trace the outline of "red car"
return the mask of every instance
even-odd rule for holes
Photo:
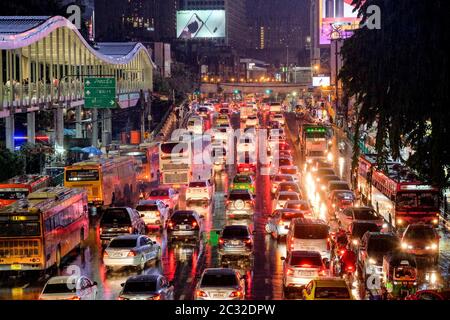
[[[159,187],[150,191],[149,195],[146,200],[159,200],[163,201],[166,205],[168,205],[172,213],[178,205],[179,197],[179,192],[176,190],[172,188],[168,187]]]
[[[450,290],[445,290],[441,291],[435,290],[420,290],[413,294],[406,297],[405,296],[405,300],[450,300]]]

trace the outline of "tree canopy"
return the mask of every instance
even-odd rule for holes
[[[360,126],[364,124],[370,126],[375,122],[377,126],[376,148],[381,160],[390,155],[395,159],[400,158],[400,150],[407,145],[414,151],[406,162],[425,180],[444,187],[448,182],[450,174],[450,140],[448,136],[450,128],[449,87],[449,53],[445,46],[449,38],[449,27],[445,16],[450,12],[447,0],[424,1],[420,0],[354,0],[363,25],[372,14],[367,9],[372,5],[379,6],[381,15],[381,29],[370,29],[363,26],[355,32],[353,36],[345,41],[341,51],[344,64],[339,76],[342,81],[345,94],[355,97],[357,109],[356,136]]]

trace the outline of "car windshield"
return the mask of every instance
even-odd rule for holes
[[[329,189],[330,191],[335,190],[350,190],[350,189],[347,183],[343,182],[344,183],[331,183]]]
[[[434,193],[420,193],[418,196],[419,206],[421,207],[438,208],[439,206],[439,198],[438,194]]]
[[[164,190],[158,189],[160,190],[154,190],[150,192],[150,196],[153,197],[168,196],[169,194],[168,195],[168,190]]]
[[[205,188],[206,186],[206,182],[202,181],[200,182],[190,182],[189,185],[190,188]]]
[[[298,194],[280,194],[278,198],[278,200],[283,200],[281,201],[288,200],[300,200]]]
[[[396,203],[398,208],[410,208],[417,207],[417,195],[414,193],[398,193],[397,196]]]
[[[327,239],[329,234],[327,225],[300,224],[302,225],[296,225],[294,229],[294,237],[298,239]]]
[[[352,236],[356,238],[362,238],[362,237],[367,231],[372,232],[379,232],[380,230],[380,228],[375,224],[354,224],[352,230]]]
[[[157,287],[157,284],[155,280],[151,280],[153,281],[127,281],[124,287],[123,292],[124,293],[136,293],[151,292],[155,292]]]
[[[289,265],[297,267],[315,267],[319,268],[322,267],[322,260],[320,254],[312,256],[312,255],[305,256],[300,255],[296,255],[295,253],[290,256],[289,263]]]
[[[136,247],[136,239],[114,239],[110,242],[109,247],[112,248],[132,248]]]
[[[251,197],[249,193],[231,193],[229,197],[229,200],[251,200]]]
[[[48,294],[65,293],[76,293],[76,284],[72,282],[73,283],[50,283],[46,285],[43,291],[44,294]]]
[[[277,182],[286,182],[293,181],[293,177],[291,176],[275,176],[274,181]]]
[[[393,237],[384,237],[382,238],[373,238],[369,240],[368,247],[368,252],[370,256],[373,253],[385,253],[390,252],[396,249],[398,243],[396,239]]]
[[[111,224],[124,225],[128,225],[131,223],[129,214],[128,213],[125,209],[108,209],[104,214],[102,217],[101,224]]]
[[[373,209],[353,209],[354,219],[357,220],[380,220],[380,218],[377,214]]]
[[[195,217],[192,214],[188,213],[175,212],[171,218],[171,220],[172,220],[179,223],[180,222],[188,222],[190,223],[195,221]]]
[[[227,238],[238,237],[240,238],[245,237],[249,237],[249,233],[247,228],[229,227],[228,228],[224,228],[222,235],[222,237]]]
[[[21,199],[26,198],[29,192],[27,191],[7,191],[1,190],[0,193],[0,199],[7,200],[17,200]]]
[[[338,192],[340,193],[336,193],[335,197],[340,200],[354,200],[354,198],[353,193],[349,192]]]
[[[315,292],[315,298],[320,299],[348,299],[350,298],[350,294],[348,289],[344,287],[316,287]]]
[[[232,181],[235,183],[251,183],[251,178],[248,176],[235,176],[234,180]]]
[[[230,287],[238,285],[237,277],[235,275],[231,274],[206,274],[202,277],[201,286],[204,287]]]
[[[306,203],[288,203],[287,206],[288,209],[303,210],[309,210],[309,205]]]
[[[434,240],[436,237],[435,229],[424,227],[422,228],[409,228],[407,232],[405,234],[405,238],[409,239],[426,240]]]
[[[158,206],[156,205],[138,205],[136,208],[136,210],[140,212],[143,211],[158,211]]]

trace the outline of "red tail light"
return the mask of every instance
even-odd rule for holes
[[[234,291],[230,293],[229,297],[234,298],[242,297],[243,295],[242,291]]]
[[[80,297],[76,296],[75,296],[68,298],[68,300],[80,300]]]
[[[159,295],[156,295],[148,299],[149,300],[161,300],[161,295],[157,294]]]
[[[345,250],[340,250],[340,254],[343,255],[345,252]]]
[[[103,230],[104,229],[100,227],[99,229],[99,233],[102,234]]]
[[[252,240],[250,239],[246,239],[248,240],[244,240],[245,245],[247,246],[251,246],[252,244]]]
[[[327,274],[327,270],[323,268],[323,269],[320,270],[319,274],[323,276],[326,276]]]
[[[133,227],[129,227],[128,230],[128,231],[130,234],[133,233]]]
[[[312,266],[309,264],[302,264],[301,267],[304,268],[309,268]]]
[[[198,225],[197,222],[194,221],[192,224],[193,229],[194,228]]]
[[[221,237],[219,240],[219,244],[222,245],[224,244],[224,241]]]
[[[160,212],[158,210],[156,213],[156,216],[160,217],[158,216],[160,216]]]
[[[353,271],[354,269],[354,267],[352,266],[347,266],[346,270],[347,269],[349,271]]]
[[[121,300],[126,300],[126,299],[120,296],[116,299]]]
[[[130,257],[135,257],[136,256],[136,252],[132,251],[130,251],[127,256]]]
[[[199,297],[206,297],[208,296],[207,293],[201,290],[197,290],[196,295]]]
[[[171,221],[169,221],[168,226],[169,229],[172,229],[174,227],[174,223]]]

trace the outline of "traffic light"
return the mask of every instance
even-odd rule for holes
[[[265,90],[266,94],[271,94],[272,93],[272,89],[267,89]]]
[[[240,91],[238,89],[234,89],[234,94],[239,94]]]

